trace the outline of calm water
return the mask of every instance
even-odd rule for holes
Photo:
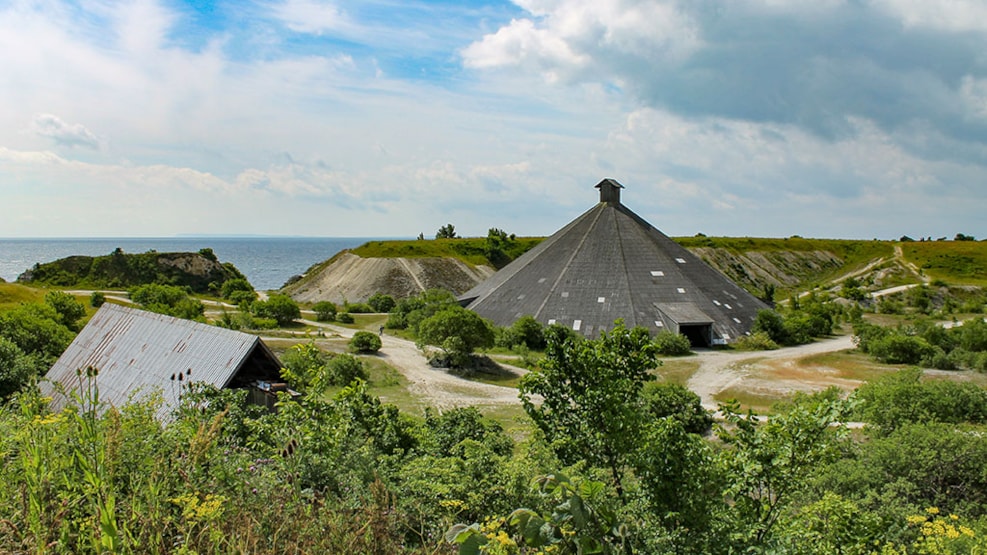
[[[223,237],[181,237],[177,238],[89,238],[0,239],[0,277],[9,282],[15,280],[20,273],[40,262],[48,262],[73,255],[99,256],[109,254],[118,247],[127,253],[141,253],[153,250],[160,252],[196,252],[203,248],[211,248],[221,262],[232,262],[258,290],[279,289],[290,276],[304,273],[308,268],[331,257],[341,250],[358,246],[368,241],[381,238],[330,238],[284,237],[237,238]]]

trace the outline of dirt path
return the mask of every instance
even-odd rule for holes
[[[772,351],[744,352],[706,350],[698,353],[700,366],[687,382],[687,387],[698,394],[706,408],[714,409],[718,406],[714,396],[723,391],[742,384],[754,386],[761,381],[762,370],[780,364],[793,367],[798,359],[817,354],[847,350],[853,348],[852,336],[847,335],[815,342],[810,344],[784,348]],[[792,392],[799,390],[809,391],[816,390],[837,382],[833,380],[823,379],[819,382],[813,382],[794,380],[783,382],[772,380],[774,388]]]
[[[477,382],[453,375],[444,369],[432,368],[414,342],[385,334],[381,337],[382,347],[378,354],[381,359],[401,373],[408,381],[408,391],[426,404],[440,409],[464,406],[476,406],[480,407],[512,405],[519,404],[517,389]],[[304,324],[319,327],[345,338],[350,338],[356,330],[319,322],[304,320]]]

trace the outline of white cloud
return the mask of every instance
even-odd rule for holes
[[[38,114],[32,123],[32,129],[37,134],[51,139],[56,143],[63,146],[96,149],[101,145],[97,136],[81,124],[69,124],[63,121],[56,116],[49,114]]]
[[[350,28],[354,25],[334,2],[327,2],[315,0],[288,0],[274,7],[274,13],[289,28],[297,32],[319,34]]]

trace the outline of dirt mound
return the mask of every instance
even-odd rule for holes
[[[350,302],[363,302],[378,291],[398,298],[413,296],[426,289],[443,288],[458,294],[468,290],[494,273],[492,268],[484,266],[471,266],[454,258],[364,258],[345,251],[326,264],[316,267],[300,279],[283,288],[282,292],[301,302],[314,302],[326,300],[337,303]]]

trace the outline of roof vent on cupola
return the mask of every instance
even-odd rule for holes
[[[502,326],[509,325],[522,316],[531,315],[544,325],[562,324],[588,337],[613,328],[615,320],[621,319],[629,326],[645,326],[655,333],[665,329],[684,334],[697,346],[726,343],[749,332],[758,311],[767,308],[765,304],[655,228],[620,202],[621,184],[612,179],[605,179],[595,186],[600,192],[600,202],[538,245],[459,298],[468,308]]]

